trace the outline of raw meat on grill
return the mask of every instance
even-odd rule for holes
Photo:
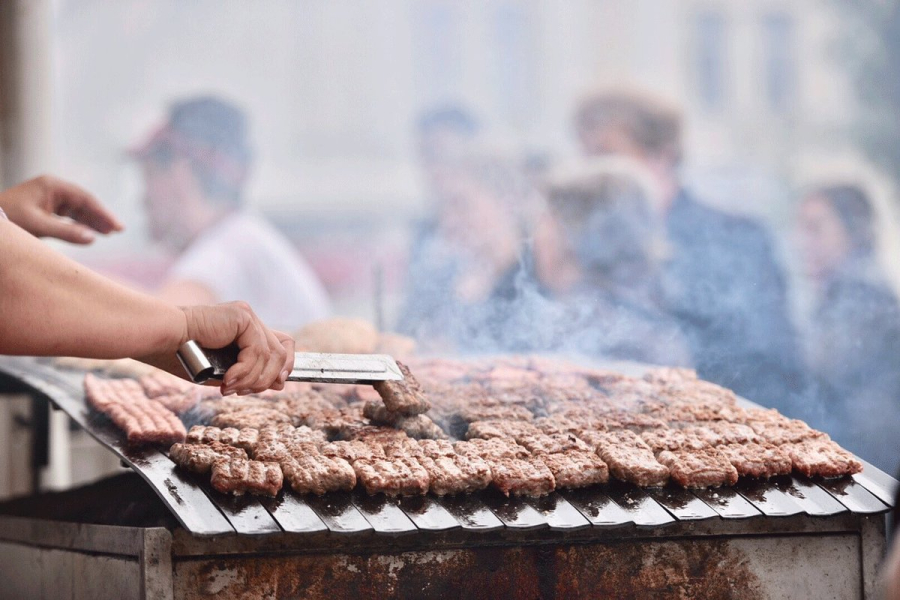
[[[688,451],[680,450],[671,451],[665,450],[657,454],[657,461],[669,468],[670,479],[685,488],[695,488],[718,487],[724,485],[734,485],[738,479],[738,474],[735,468],[728,459],[714,448]]]
[[[486,459],[491,471],[493,486],[506,496],[510,495],[536,497],[547,495],[555,490],[555,481],[552,473],[547,466],[540,458],[532,457],[525,458],[496,458]]]
[[[195,390],[189,390],[184,392],[179,392],[157,396],[152,399],[161,404],[174,413],[179,415],[188,412],[200,402],[200,394]]]
[[[323,444],[320,448],[320,452],[324,455],[335,458],[340,458],[345,460],[352,464],[357,460],[370,460],[378,458],[385,458],[384,450],[380,444],[356,440],[350,441],[339,441]]]
[[[426,415],[415,415],[415,416],[403,418],[395,424],[396,428],[403,431],[412,438],[421,439],[447,439],[448,437],[444,431]]]
[[[212,441],[208,443],[176,443],[169,449],[169,457],[176,464],[189,471],[200,474],[205,474],[210,472],[215,461],[221,458],[238,458],[247,459],[248,455],[244,450],[216,441]]]
[[[269,408],[257,408],[217,414],[211,421],[211,425],[224,428],[227,427],[233,427],[239,429],[247,428],[260,429],[268,425],[276,423],[292,423],[292,418],[288,415],[280,411]]]
[[[470,423],[478,421],[500,420],[517,421],[532,421],[534,417],[533,413],[526,408],[519,406],[514,406],[499,404],[484,404],[474,403],[462,407],[457,416],[463,423]]]
[[[791,459],[794,470],[808,477],[818,476],[830,478],[858,473],[863,470],[862,464],[851,454],[826,437],[818,437],[808,439],[795,443],[788,443],[780,447]]]
[[[739,421],[745,414],[745,409],[728,402],[718,399],[707,400],[686,398],[654,407],[652,413],[662,419],[669,422],[679,422],[701,424],[697,422],[718,421]]]
[[[315,414],[311,414],[309,419],[304,424],[312,428],[322,430],[331,438],[347,439],[356,431],[363,427],[369,425],[369,421],[362,414],[361,406],[352,406],[336,410],[330,410]]]
[[[689,451],[700,450],[710,447],[709,443],[696,435],[697,434],[685,430],[673,429],[654,429],[646,431],[641,434],[641,438],[651,449],[656,454],[665,450],[685,450]]]
[[[257,442],[259,434],[258,430],[249,428],[240,430],[233,428],[228,428],[222,429],[215,427],[209,427],[200,425],[196,425],[191,428],[187,435],[187,443],[208,443],[216,441],[229,445],[238,447],[248,451],[251,451]]]
[[[430,476],[423,466],[413,458],[395,457],[390,460],[386,459],[358,460],[352,464],[359,481],[369,495],[375,495],[383,493],[389,496],[398,496],[421,495],[428,492],[430,484]]]
[[[461,361],[415,359],[416,380],[403,365],[406,380],[380,389],[356,385],[300,384],[282,392],[270,391],[244,398],[205,397],[197,406],[195,392],[206,389],[157,372],[138,381],[102,379],[90,374],[84,378],[87,403],[110,417],[132,444],[180,442],[186,435],[178,414],[190,410],[190,420],[205,419],[186,434],[188,444],[172,445],[169,458],[186,469],[205,474],[215,470],[215,489],[272,493],[273,465],[296,492],[320,494],[353,488],[358,482],[367,492],[405,495],[431,492],[437,495],[467,493],[492,485],[504,494],[539,496],[556,489],[578,488],[603,482],[612,477],[641,486],[661,486],[670,480],[683,487],[709,487],[733,484],[738,476],[764,478],[795,472],[809,476],[835,477],[858,472],[863,466],[824,434],[774,411],[739,406],[732,391],[698,379],[692,370],[657,368],[639,379],[551,359],[515,356]],[[426,409],[425,392],[433,407],[429,416],[414,412]]]
[[[246,397],[230,397],[215,399],[202,400],[198,405],[198,412],[210,418],[218,414],[238,412],[257,409],[268,410],[275,410],[279,406],[271,400],[252,396]]]
[[[430,478],[430,491],[439,496],[473,492],[486,488],[492,481],[491,469],[486,461],[480,458],[453,454],[422,455],[416,459],[427,472]]]
[[[295,426],[285,423],[281,423],[276,425],[269,425],[259,430],[258,435],[258,440],[280,440],[287,443],[311,443],[316,445],[325,443],[327,439],[324,432],[305,426],[293,427]]]
[[[780,445],[790,443],[798,443],[809,439],[820,438],[828,439],[827,435],[813,429],[800,419],[784,419],[771,422],[761,421],[749,421],[749,425],[762,439],[771,444]]]
[[[406,437],[401,438],[399,437],[394,439],[383,441],[381,445],[385,453],[385,456],[389,459],[396,457],[405,457],[418,458],[425,455],[423,448],[419,445],[418,440]]]
[[[318,453],[318,447],[326,442],[323,432],[312,430],[306,427],[294,428],[293,426],[281,424],[277,426],[269,426],[259,431],[258,438],[252,449],[251,453],[255,460],[280,462],[289,457],[309,453]]]
[[[542,417],[534,420],[534,426],[542,433],[546,434],[569,433],[582,428],[575,419],[561,415],[551,415],[546,417]]]
[[[608,482],[609,476],[609,471],[608,467],[597,454],[591,451],[575,450],[567,450],[562,452],[546,454],[542,454],[538,457],[548,468],[553,475],[556,489],[575,489]]]
[[[251,455],[255,460],[267,462],[280,462],[291,456],[291,450],[287,442],[277,438],[258,440],[251,451]]]
[[[452,442],[445,440],[419,440],[418,444],[422,454],[433,458],[440,456],[452,456],[456,454],[456,451]]]
[[[431,406],[425,396],[422,388],[404,364],[398,362],[397,364],[404,377],[404,380],[394,380],[377,382],[374,387],[381,397],[387,409],[393,412],[409,416],[423,413],[429,410]]]
[[[184,441],[186,434],[184,426],[178,417],[160,404],[151,400],[136,400],[117,404],[109,404],[104,411],[118,428],[125,432],[128,443],[133,445],[144,444],[163,444],[170,445],[176,442]]]
[[[593,449],[581,439],[570,433],[564,434],[540,434],[528,435],[516,437],[516,442],[525,448],[534,455],[556,454],[573,451],[593,452]]]
[[[739,423],[733,423],[722,421],[709,421],[700,426],[688,428],[685,431],[698,437],[713,446],[717,446],[725,444],[734,444],[757,443],[762,441],[758,434],[750,426]]]
[[[618,410],[613,410],[603,416],[609,430],[620,429],[629,430],[639,434],[644,431],[656,429],[664,429],[668,427],[665,421],[653,416],[645,414]]]
[[[383,444],[395,440],[409,439],[409,436],[403,431],[388,427],[370,425],[366,425],[350,430],[346,439],[378,443]]]
[[[411,416],[407,416],[387,410],[382,401],[369,401],[365,403],[362,414],[374,424],[387,426],[403,431],[411,437],[419,439],[439,439],[446,438],[446,434],[428,417],[422,414]]]
[[[216,460],[213,464],[211,474],[210,483],[213,488],[222,493],[237,495],[248,493],[257,495],[276,496],[283,484],[283,477],[282,470],[279,464],[272,462],[263,462],[241,458],[234,458],[224,457]]]
[[[301,494],[311,493],[319,495],[334,491],[350,491],[356,486],[356,475],[354,470],[348,462],[340,458],[326,456],[317,452],[308,452],[287,457],[280,462],[285,477],[294,491]]]
[[[476,456],[488,459],[515,458],[524,458],[530,455],[529,451],[525,448],[517,444],[512,440],[500,438],[492,438],[490,439],[475,439],[467,441],[455,442],[454,447],[457,453],[472,456]]]
[[[542,432],[530,422],[520,421],[488,420],[484,421],[477,421],[469,424],[466,434],[466,439],[471,439],[480,438],[484,439],[495,438],[507,438],[516,439],[520,437],[537,435]]]
[[[119,404],[148,399],[139,383],[131,379],[105,379],[97,377],[91,373],[86,373],[84,380],[85,396],[88,403],[95,409],[103,413],[109,405]]]
[[[301,425],[312,425],[321,419],[321,415],[325,412],[338,410],[346,406],[338,406],[322,397],[318,392],[310,392],[305,394],[278,400],[277,405],[278,409],[289,415],[296,424]]]
[[[485,459],[492,472],[492,484],[505,495],[543,496],[553,491],[555,484],[552,474],[544,463],[538,458],[532,457],[527,449],[511,440],[503,438],[492,438],[488,439],[474,439],[464,442],[457,442],[454,446],[458,454]]]
[[[737,443],[723,445],[715,447],[726,456],[737,471],[739,476],[762,478],[768,478],[780,475],[790,474],[792,470],[792,462],[790,456],[780,447],[772,445],[765,445],[754,443]]]
[[[667,481],[669,476],[668,468],[656,460],[651,449],[642,439],[632,432],[627,430],[620,430],[611,432],[598,434],[593,441],[596,442],[598,454],[608,466],[611,474],[618,479],[630,482],[643,487],[663,486]]]

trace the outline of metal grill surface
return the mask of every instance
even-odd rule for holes
[[[131,449],[124,444],[121,434],[107,421],[93,417],[84,400],[81,373],[61,371],[36,359],[0,357],[0,377],[19,381],[49,399],[147,481],[185,529],[196,537],[226,534],[259,535],[274,533],[310,534],[326,532],[344,535],[372,534],[390,536],[457,530],[473,532],[594,529],[601,530],[623,527],[656,528],[677,522],[711,519],[747,519],[757,517],[784,517],[803,514],[819,517],[843,514],[878,514],[889,510],[899,483],[864,460],[864,473],[836,480],[812,480],[796,476],[785,476],[766,481],[741,480],[736,487],[699,490],[674,488],[644,489],[618,482],[583,490],[558,491],[544,498],[508,498],[491,491],[458,497],[426,497],[404,498],[370,497],[361,492],[334,493],[321,497],[298,496],[286,489],[278,498],[235,497],[219,494],[197,479],[176,468],[166,455],[153,448]],[[744,406],[757,406],[744,400]]]

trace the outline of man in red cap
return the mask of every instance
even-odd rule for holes
[[[162,298],[178,304],[206,304],[240,298],[249,302],[264,320],[286,330],[296,329],[308,322],[326,317],[329,311],[328,300],[322,285],[309,266],[283,235],[262,217],[246,209],[243,204],[245,185],[252,157],[248,142],[246,117],[242,110],[215,97],[199,97],[173,103],[167,121],[130,154],[139,161],[144,173],[146,204],[151,237],[178,255],[159,294]]]

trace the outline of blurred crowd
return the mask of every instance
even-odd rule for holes
[[[900,407],[900,304],[877,258],[876,216],[866,191],[855,181],[823,182],[799,193],[792,238],[785,244],[796,256],[816,300],[808,319],[795,319],[786,274],[770,232],[755,220],[715,209],[709,199],[696,197],[682,182],[679,168],[684,153],[682,119],[678,109],[644,93],[615,91],[587,97],[573,113],[573,128],[582,152],[581,159],[568,164],[537,166],[484,158],[477,119],[460,108],[441,109],[424,116],[419,125],[421,163],[429,185],[431,216],[419,225],[411,250],[405,304],[398,327],[433,352],[554,352],[647,363],[692,366],[707,379],[829,431],[837,441],[891,473],[899,466],[900,443],[890,423]]]
[[[888,471],[897,471],[900,443],[885,415],[896,415],[900,401],[900,307],[896,293],[879,267],[874,210],[866,190],[853,181],[823,182],[800,193],[790,247],[815,295],[814,308],[802,327],[794,316],[786,274],[770,231],[750,218],[721,211],[685,186],[679,173],[684,151],[682,118],[679,109],[644,93],[617,91],[588,96],[573,112],[572,127],[583,156],[560,165],[514,160],[486,150],[481,122],[463,107],[449,106],[427,112],[417,124],[420,165],[428,192],[429,215],[415,226],[409,251],[403,304],[396,329],[418,341],[420,351],[438,354],[520,352],[562,353],[600,359],[695,367],[701,376],[830,432],[838,442]],[[269,222],[242,207],[244,177],[252,161],[244,113],[218,98],[195,98],[173,104],[167,121],[131,152],[144,171],[148,217],[156,237],[179,256],[159,294],[182,305],[243,298],[271,325],[291,330],[329,314],[328,298],[307,264]]]

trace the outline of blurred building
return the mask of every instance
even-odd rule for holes
[[[515,157],[553,160],[575,152],[570,115],[579,97],[593,88],[626,85],[654,90],[685,106],[688,127],[686,177],[708,201],[785,224],[791,210],[789,190],[807,163],[822,155],[855,154],[849,131],[855,114],[853,90],[835,58],[835,33],[842,23],[824,0],[405,0],[265,1],[249,7],[242,1],[44,0],[20,5],[46,5],[46,42],[52,79],[42,120],[51,127],[40,170],[52,170],[82,183],[111,204],[130,226],[130,233],[104,242],[78,255],[130,276],[135,270],[109,260],[138,254],[151,278],[153,254],[143,233],[139,175],[122,151],[160,117],[171,98],[211,91],[240,102],[252,116],[258,165],[251,179],[250,200],[257,208],[276,218],[315,263],[343,308],[369,318],[376,270],[390,292],[398,286],[407,222],[425,209],[415,153],[414,123],[419,112],[437,104],[455,103],[470,108],[486,126],[488,146]]]

